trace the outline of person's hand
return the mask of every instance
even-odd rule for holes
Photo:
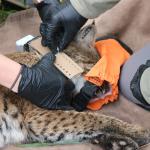
[[[79,93],[74,96],[71,104],[73,108],[77,111],[79,111],[79,112],[84,110],[86,109],[88,104],[90,101],[91,100],[94,98],[96,98],[98,95],[97,94],[100,88],[100,87],[97,86],[90,82],[86,81],[84,85],[81,89]]]
[[[20,83],[19,82],[18,94],[23,97],[30,101],[34,104],[40,107],[48,109],[67,109],[71,106],[70,105],[68,101],[71,100],[70,95],[74,88],[74,84],[68,79],[58,70],[55,68],[54,64],[55,57],[51,52],[46,55],[36,64],[30,68],[24,65],[22,71],[21,75],[22,75]]]
[[[47,46],[55,53],[59,52],[57,51],[62,51],[73,39],[82,26],[84,25],[87,20],[87,19],[81,16],[73,7],[70,2],[70,1],[63,3],[65,4],[61,4],[57,1],[54,1],[53,4],[51,2],[48,4],[43,5],[43,4],[39,7],[38,8],[39,13],[43,22],[40,27],[40,32],[42,36],[42,44],[43,46]]]
[[[40,17],[42,21],[43,22],[48,23],[52,18],[55,13],[59,11],[60,4],[59,0],[43,0],[42,2],[38,3],[35,5],[38,11]]]

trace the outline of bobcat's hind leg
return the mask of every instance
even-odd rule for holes
[[[90,142],[93,144],[99,145],[103,147],[106,150],[139,150],[139,147],[137,143],[133,140],[131,138],[116,134],[111,134],[105,133],[107,134],[103,134],[93,138],[92,139]]]

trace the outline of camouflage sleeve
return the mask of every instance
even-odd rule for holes
[[[70,0],[73,6],[78,12],[80,14],[84,17],[87,18],[91,19],[94,18],[98,17],[100,14],[113,7],[116,3],[120,1],[121,0]]]

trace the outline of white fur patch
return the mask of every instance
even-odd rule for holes
[[[1,129],[0,136],[0,147],[4,147],[6,145],[10,144],[14,144],[19,143],[24,141],[26,137],[25,136],[21,129],[20,130],[20,125],[18,121],[5,114],[2,114],[0,118],[2,118],[4,118],[6,121],[6,123],[5,122],[1,119],[0,122]],[[7,127],[6,129],[6,124],[7,122],[8,129]]]

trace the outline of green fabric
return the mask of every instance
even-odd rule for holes
[[[81,144],[86,143],[86,141],[84,142],[80,142],[77,140],[72,141],[74,140],[66,140],[64,141],[57,142],[51,143],[38,143],[24,144],[18,144],[17,147],[25,148],[29,148],[42,147],[54,146],[63,145],[68,145]]]
[[[121,0],[70,0],[70,1],[75,9],[79,12],[78,13],[82,15],[83,17],[91,19],[89,18],[95,18],[99,16],[100,14],[113,7],[116,3],[120,1]]]

